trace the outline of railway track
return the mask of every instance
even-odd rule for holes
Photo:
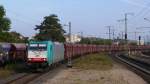
[[[14,79],[7,81],[4,83],[2,84],[27,84],[33,80],[34,80],[39,77],[43,75],[44,74],[46,74],[46,72],[41,73],[43,72],[35,72],[33,73],[25,73],[24,75],[17,77]]]
[[[42,75],[42,73],[31,73],[29,74],[30,73],[26,74],[13,80],[9,81],[6,83],[4,84],[26,84],[33,80]]]
[[[53,67],[52,67],[49,69],[47,69],[44,71],[39,70],[37,71],[32,72],[32,70],[30,73],[26,73],[20,76],[15,78],[15,79],[10,80],[3,83],[0,82],[0,84],[31,84],[29,83],[37,79],[41,80],[38,78],[42,78],[46,75],[50,75],[52,77],[56,75],[59,71],[68,68],[64,65],[66,64],[60,64],[58,65],[57,65]]]
[[[4,81],[0,82],[0,84],[27,84],[32,81],[38,78],[39,77],[40,77],[52,70],[53,69],[49,69],[41,70],[43,69],[38,69],[36,70],[29,70],[29,72],[21,74],[18,74],[17,76],[17,74],[13,76],[9,79],[9,78]]]
[[[133,59],[126,56],[114,56],[116,60],[117,60],[128,66],[129,68],[130,69],[135,72],[139,75],[149,83],[150,83],[150,65],[144,62]]]
[[[131,59],[134,59],[140,62],[145,63],[145,65],[150,65],[150,57],[142,56],[135,56],[137,57],[132,56]]]

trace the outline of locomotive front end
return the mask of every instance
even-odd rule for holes
[[[48,65],[47,60],[48,62],[47,55],[48,53],[47,48],[47,44],[42,43],[44,44],[38,43],[30,43],[28,47],[28,60],[27,58],[28,62],[28,65],[34,67],[46,67]]]

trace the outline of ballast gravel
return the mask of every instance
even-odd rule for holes
[[[52,76],[54,77],[50,76],[55,73],[52,73],[50,73],[44,76],[44,75],[41,77],[31,82],[30,84],[147,84],[142,78],[133,72],[122,66],[118,64],[114,64],[112,69],[110,70],[103,71],[99,70],[85,70],[73,68],[71,69],[67,69],[65,68],[57,72]]]

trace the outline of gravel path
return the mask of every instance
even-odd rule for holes
[[[30,83],[31,84],[147,84],[144,80],[133,72],[118,64],[114,64],[113,68],[110,70],[105,71],[97,70],[83,70],[74,68],[70,69],[63,68],[63,69],[56,70],[54,73],[50,73],[35,80]]]

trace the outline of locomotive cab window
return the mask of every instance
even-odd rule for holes
[[[30,50],[35,51],[39,50],[37,51],[43,51],[47,50],[47,45],[45,44],[30,44],[29,49]]]

